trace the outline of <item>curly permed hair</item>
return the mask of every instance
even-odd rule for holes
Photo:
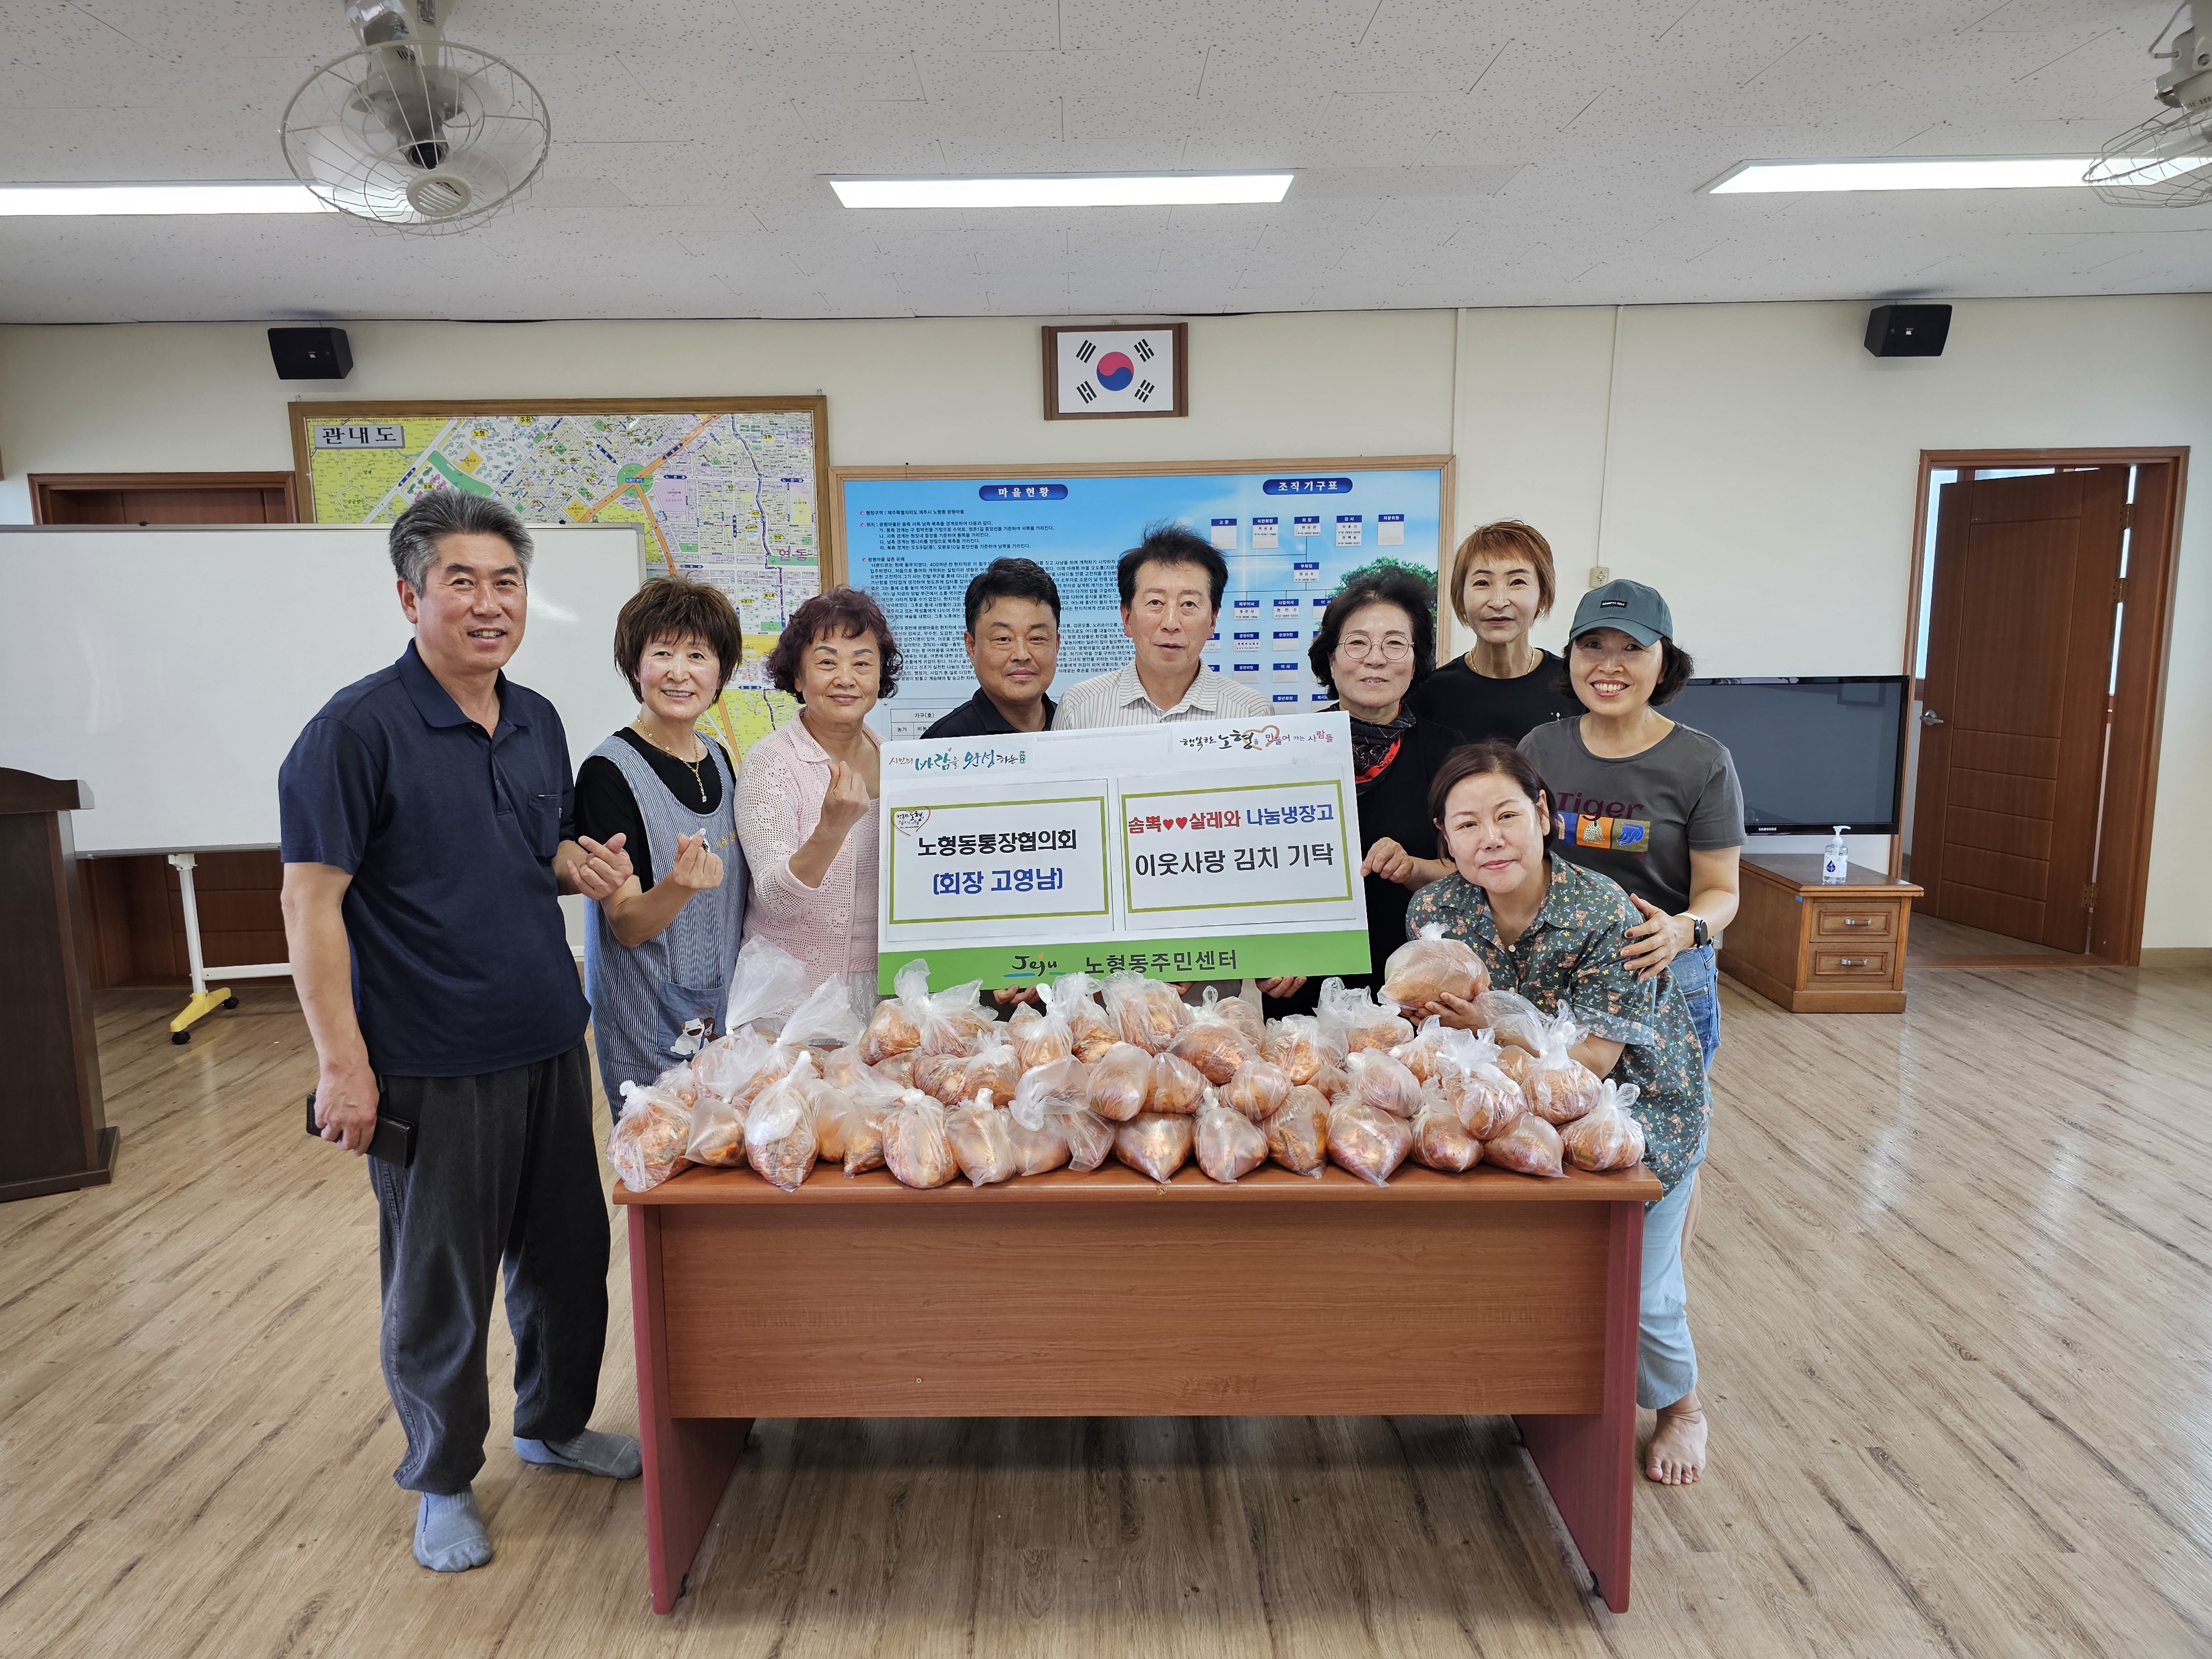
[[[801,661],[805,652],[820,640],[872,635],[878,647],[878,699],[893,696],[902,665],[902,654],[879,605],[866,592],[840,585],[808,599],[788,618],[764,665],[771,684],[786,694],[803,698],[799,690]]]

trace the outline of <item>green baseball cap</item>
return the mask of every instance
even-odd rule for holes
[[[1665,599],[1655,588],[1621,578],[1586,592],[1578,603],[1568,635],[1571,641],[1596,629],[1616,629],[1647,647],[1673,635],[1672,615]]]

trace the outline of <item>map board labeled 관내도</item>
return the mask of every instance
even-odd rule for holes
[[[649,577],[675,572],[722,589],[740,611],[745,656],[712,719],[737,752],[793,716],[793,703],[768,686],[761,667],[789,614],[822,587],[826,398],[784,398],[292,404],[298,495],[316,523],[385,524],[425,492],[445,488],[501,498],[531,524],[631,524],[643,532]]]

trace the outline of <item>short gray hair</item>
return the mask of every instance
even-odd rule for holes
[[[422,494],[392,522],[389,536],[390,555],[396,574],[418,594],[423,592],[442,537],[459,532],[498,535],[511,545],[526,581],[535,546],[520,516],[503,501],[454,488],[437,488]]]

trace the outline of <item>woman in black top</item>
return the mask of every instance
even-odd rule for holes
[[[603,1083],[617,1115],[623,1081],[646,1083],[696,1048],[723,1021],[744,925],[749,876],[737,837],[734,766],[723,746],[700,728],[739,663],[743,643],[741,617],[721,591],[678,576],[647,580],[623,606],[615,627],[614,660],[641,704],[637,719],[601,744],[580,765],[574,792],[579,838],[623,848],[635,873],[611,897],[592,904],[586,939],[586,982]]]
[[[615,761],[596,752],[581,762],[576,784],[575,805],[579,830],[604,843],[617,834],[624,835],[641,893],[651,893],[655,882],[648,855],[653,845],[635,794]],[[646,763],[672,796],[709,817],[719,810],[723,794],[720,770],[682,758],[655,743],[634,725],[613,734]],[[721,739],[694,732],[702,756],[710,747],[733,775],[736,764]]]
[[[1379,982],[1389,954],[1406,941],[1406,913],[1413,893],[1454,868],[1443,856],[1428,802],[1430,783],[1447,755],[1466,741],[1459,731],[1410,712],[1407,695],[1428,673],[1433,649],[1432,600],[1427,584],[1412,573],[1387,571],[1358,578],[1332,599],[1309,650],[1314,675],[1337,694],[1335,705],[1350,716],[1370,947],[1370,972],[1341,975],[1348,986]],[[1318,982],[1293,976],[1259,981],[1267,1015],[1311,1012],[1318,998]]]
[[[1451,588],[1454,610],[1476,641],[1463,657],[1455,658],[1419,684],[1408,699],[1416,714],[1463,732],[1469,742],[1498,741],[1513,746],[1532,729],[1563,716],[1579,716],[1581,702],[1559,687],[1564,669],[1560,659],[1530,643],[1531,626],[1551,610],[1556,593],[1553,550],[1540,532],[1516,520],[1481,526],[1465,539],[1455,557]]]
[[[681,578],[642,585],[619,617],[614,652],[641,704],[638,719],[612,735],[641,759],[675,800],[702,817],[714,817],[723,804],[723,771],[734,772],[736,762],[710,726],[713,705],[739,665],[743,628],[734,607],[720,591]],[[685,875],[725,863],[730,847],[665,849],[653,846],[637,795],[622,768],[602,748],[582,761],[575,784],[578,831],[603,843],[623,835],[641,896],[656,886],[656,853],[669,851]],[[667,917],[641,917],[623,943],[641,942],[665,928]],[[724,764],[708,763],[710,753]]]

